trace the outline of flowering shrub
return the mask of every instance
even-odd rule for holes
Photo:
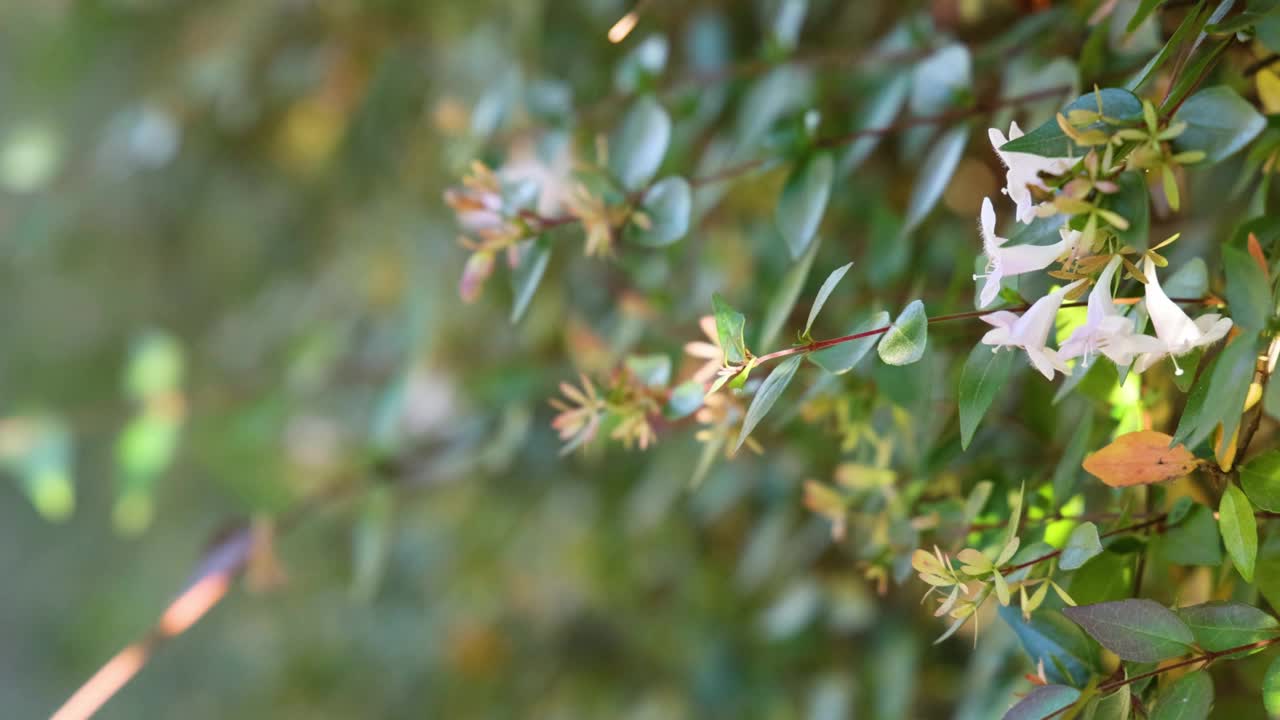
[[[572,174],[516,183],[517,171],[478,169],[448,199],[469,239],[461,296],[472,301],[504,251],[515,287],[517,320],[544,281],[548,254],[581,241],[592,273],[623,272],[628,281],[676,297],[688,295],[711,312],[692,323],[680,301],[643,313],[644,326],[701,327],[706,337],[686,343],[687,371],[632,337],[618,366],[562,386],[553,423],[568,454],[614,443],[647,452],[691,433],[703,448],[690,476],[696,488],[724,452],[729,475],[781,451],[794,456],[786,472],[796,480],[832,472],[831,461],[801,450],[824,443],[839,448],[833,483],[805,480],[802,503],[828,523],[831,541],[848,552],[843,571],[871,579],[882,593],[917,578],[942,597],[933,614],[951,618],[939,642],[994,611],[1022,642],[1030,671],[1005,717],[1206,717],[1215,699],[1210,670],[1280,642],[1279,587],[1263,572],[1280,561],[1272,520],[1280,509],[1277,451],[1267,449],[1280,415],[1280,391],[1269,379],[1277,358],[1277,224],[1271,182],[1280,145],[1276,57],[1280,16],[1272,3],[1109,2],[1057,6],[1019,16],[961,2],[961,24],[992,44],[963,43],[922,15],[903,18],[857,61],[869,80],[856,90],[837,83],[814,92],[818,78],[799,33],[806,2],[778,3],[769,47],[730,101],[721,89],[739,74],[724,55],[705,59],[699,33],[722,32],[713,15],[698,20],[688,48],[695,93],[673,93],[664,35],[626,41],[626,26],[609,38],[632,47],[616,67],[617,91],[629,99],[613,126],[576,151]],[[710,251],[681,252],[680,244],[723,242],[715,230],[740,213],[765,223],[754,204],[732,205],[730,186],[763,186],[775,196],[768,241],[722,252],[755,252],[784,268],[773,278],[725,273],[710,279],[669,268],[654,282],[644,268],[655,263],[696,263]],[[895,161],[914,181],[905,198],[884,194],[867,181]],[[1279,660],[1261,678],[1261,704],[1280,714]],[[843,280],[869,289],[832,310]],[[817,340],[814,331],[832,320],[843,334]],[[992,147],[969,147],[982,120]],[[960,324],[990,326],[975,344]],[[975,309],[940,313],[961,304],[972,287]]]

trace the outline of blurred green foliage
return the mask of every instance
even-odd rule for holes
[[[1000,165],[978,127],[1050,124],[1063,101],[1094,85],[1188,94],[1186,152],[1211,144],[1213,167],[1185,172],[1152,140],[1153,189],[1105,207],[1145,225],[1132,244],[1184,234],[1167,252],[1179,268],[1211,257],[1228,237],[1241,250],[1226,263],[1250,274],[1249,231],[1271,252],[1280,228],[1267,212],[1280,137],[1267,71],[1244,73],[1254,56],[1277,51],[1271,6],[1206,3],[962,0],[886,4],[822,0],[519,0],[53,1],[0,6],[0,467],[10,477],[0,508],[0,716],[39,717],[52,711],[108,657],[146,631],[229,528],[254,529],[245,578],[206,618],[164,646],[100,717],[288,717],[997,718],[1027,690],[1038,651],[1066,657],[1048,678],[1104,672],[1096,649],[1051,594],[1031,621],[1005,607],[946,642],[909,564],[923,532],[1001,539],[1014,563],[1057,546],[1071,549],[1070,594],[1085,605],[1128,597],[1149,539],[1082,532],[1062,515],[1136,505],[1079,470],[1084,455],[1130,429],[1176,426],[1185,400],[1168,368],[1127,376],[1100,362],[1059,391],[1001,355],[999,388],[957,392],[978,324],[928,325],[924,316],[968,309],[980,238],[973,225],[983,195],[998,196]],[[1189,495],[1202,502],[1151,547],[1144,598],[1273,602],[1266,576],[1280,556],[1273,529],[1256,544],[1258,586],[1228,583],[1216,568],[1223,560],[1206,485],[1184,480],[1141,497],[1149,510]],[[559,188],[558,204],[504,185],[500,202],[526,207],[541,232],[498,254],[460,249],[457,204],[441,200],[480,161]],[[722,377],[730,388],[765,379],[769,403],[739,438],[740,398],[701,401],[720,359],[682,350],[692,340],[761,352],[885,326],[895,316],[894,340],[867,363],[870,343],[849,343],[783,361],[787,376]],[[596,442],[564,458],[548,400],[567,382],[584,397],[623,372],[671,395],[606,429],[647,451]],[[1261,655],[1213,669],[1218,713],[1257,718],[1267,662]],[[1191,25],[1215,30],[1202,53],[1218,102],[1178,86],[1164,47],[1192,43]],[[1268,283],[1236,282],[1226,271],[1230,306],[1270,303]],[[1048,283],[1023,276],[1000,285],[1004,298],[1039,298]],[[1208,280],[1165,277],[1168,294],[1200,297]],[[637,29],[616,45],[605,34],[634,4]],[[847,278],[808,309],[828,273],[854,261]],[[1026,480],[1025,514],[1044,532],[1014,544]],[[829,143],[902,117],[935,119]],[[982,396],[976,420],[956,414],[957,395]],[[1270,339],[1274,307],[1260,307],[1250,329]],[[1242,477],[1268,484],[1273,463],[1264,454]],[[1053,335],[1066,339],[1085,313],[1063,311]],[[703,324],[713,298],[732,335]],[[1160,693],[1203,693],[1196,679],[1160,688]],[[1054,127],[1033,141],[1071,145]],[[1252,447],[1275,443],[1270,418]],[[589,192],[572,197],[569,169]],[[549,224],[567,206],[576,221]]]

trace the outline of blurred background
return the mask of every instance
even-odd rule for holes
[[[548,400],[561,382],[606,375],[628,352],[667,353],[683,375],[701,362],[679,355],[719,290],[756,314],[787,281],[786,250],[768,218],[784,174],[773,173],[703,201],[704,220],[687,241],[667,251],[620,250],[614,259],[583,258],[579,238],[566,240],[514,325],[511,304],[524,302],[499,273],[474,305],[459,301],[459,227],[442,197],[476,158],[541,179],[552,212],[571,165],[615,124],[637,83],[624,61],[652,67],[656,34],[668,80],[708,74],[747,60],[765,67],[718,81],[663,87],[678,128],[667,166],[692,174],[717,122],[748,137],[820,103],[828,129],[846,129],[875,80],[840,63],[874,46],[913,11],[970,41],[995,39],[991,56],[1025,92],[1063,75],[1042,56],[1003,56],[1022,37],[1075,49],[1086,30],[1052,15],[1021,25],[1044,2],[864,3],[815,0],[793,21],[772,2],[648,2],[632,37],[614,46],[605,33],[633,4],[622,0],[97,0],[0,3],[0,465],[0,716],[45,717],[117,650],[146,633],[220,537],[248,532],[255,540],[244,578],[199,624],[164,645],[100,718],[600,717],[971,718],[999,716],[1027,666],[1003,623],[939,646],[918,586],[879,588],[800,500],[804,479],[829,476],[842,457],[840,409],[820,410],[766,452],[726,462],[704,454],[690,424],[664,430],[649,452],[600,447],[561,458]],[[850,310],[876,296],[888,307],[929,282],[952,307],[967,304],[977,202],[999,185],[994,157],[963,161],[925,253],[889,244],[907,196],[925,136],[911,134],[840,182],[806,298],[829,270],[855,258],[856,291],[830,300],[823,335],[837,334]],[[921,411],[921,435],[938,441],[942,421],[928,412],[948,390],[946,345],[895,383],[894,402]],[[798,44],[826,60],[795,64],[762,91],[757,75]],[[1026,418],[1036,437],[1062,438],[1052,418]],[[758,143],[710,153],[720,160],[755,157]],[[888,41],[899,49],[931,45],[929,31]],[[1023,112],[1033,126],[1055,104]],[[941,331],[972,343],[974,328]],[[930,466],[947,472],[955,447]]]

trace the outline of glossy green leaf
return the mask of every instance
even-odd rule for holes
[[[1231,601],[1217,601],[1179,608],[1175,611],[1191,629],[1197,644],[1204,649],[1214,653],[1242,646],[1277,635],[1280,631],[1280,621],[1258,608],[1243,603]]]
[[[969,137],[968,126],[961,124],[947,131],[939,137],[923,161],[909,200],[901,233],[905,236],[919,226],[941,198],[952,178],[962,156]]]
[[[1042,720],[1046,717],[1051,716],[1071,706],[1080,698],[1080,691],[1072,687],[1061,685],[1047,685],[1036,687],[1016,704],[1003,716],[1003,720]]]
[[[1181,152],[1198,150],[1206,153],[1205,162],[1212,164],[1227,158],[1245,147],[1266,127],[1267,121],[1252,105],[1227,86],[1217,86],[1201,90],[1186,100],[1174,115],[1173,122],[1187,122],[1187,129],[1173,141],[1176,149]]]
[[[1159,603],[1145,599],[1131,599],[1090,605],[1064,608],[1063,614],[1083,628],[1094,640],[1123,659],[1140,662],[1155,662],[1189,653],[1194,640],[1191,630],[1177,615]]]
[[[1243,465],[1239,470],[1241,486],[1252,503],[1262,509],[1273,512],[1280,512],[1280,450],[1273,449],[1256,456]]]
[[[879,333],[862,338],[842,343],[808,354],[810,360],[828,372],[839,375],[847,372],[857,365],[862,359],[880,339]],[[849,330],[848,335],[854,335],[889,326],[890,315],[884,311],[879,311],[866,320],[857,324]]]
[[[733,364],[739,364],[745,361],[747,353],[744,340],[745,316],[733,308],[718,293],[713,295],[713,307],[719,343],[725,354],[726,362]]]
[[[645,193],[640,209],[647,218],[649,227],[645,229],[633,222],[627,225],[627,240],[649,247],[665,247],[683,238],[689,231],[692,203],[691,189],[688,182],[682,177],[668,177],[657,182]]]
[[[1062,131],[1055,118],[1050,120],[1020,137],[1007,142],[1001,149],[1006,152],[1017,152],[1049,157],[1083,156],[1085,150],[1077,147]],[[1075,109],[1098,112],[1100,102],[1105,116],[1116,120],[1133,121],[1140,119],[1142,115],[1141,101],[1129,91],[1117,88],[1106,88],[1097,93],[1089,92],[1064,107],[1062,112],[1066,114]],[[1106,129],[1110,127],[1100,120],[1083,129]]]
[[[742,446],[748,436],[771,409],[792,379],[803,358],[800,353],[786,358],[768,375],[760,386],[747,410],[734,452]]]
[[[1060,558],[1059,567],[1064,570],[1076,570],[1103,551],[1097,528],[1093,522],[1084,522],[1073,529],[1063,550]]]
[[[832,292],[852,266],[853,261],[832,271],[824,281],[818,292],[810,309],[803,333],[805,337],[810,334],[813,323]]]
[[[1219,528],[1226,550],[1237,570],[1246,582],[1252,582],[1253,578],[1258,545],[1257,526],[1252,504],[1241,489],[1233,484],[1229,484],[1224,492],[1220,502],[1218,517]]]
[[[922,300],[915,300],[903,310],[880,340],[877,349],[880,358],[889,365],[906,365],[918,361],[923,355],[927,342],[928,321]]]
[[[1014,352],[994,352],[990,346],[979,343],[972,348],[961,373],[958,395],[958,401],[962,448],[966,450],[981,420],[986,413],[997,393],[1006,386],[1014,364]]]
[[[777,206],[775,219],[778,227],[788,245],[792,258],[798,258],[807,250],[818,228],[829,199],[834,173],[834,162],[829,152],[817,153],[795,168],[785,184]]]
[[[610,139],[608,151],[608,168],[622,186],[628,190],[638,190],[645,186],[656,174],[664,158],[671,139],[672,123],[665,109],[651,96],[646,95],[635,101],[626,114]]]
[[[1181,677],[1160,691],[1150,715],[1150,720],[1204,720],[1208,718],[1214,702],[1214,690],[1212,680],[1209,674],[1202,670],[1197,670]]]
[[[1224,267],[1227,283],[1225,292],[1232,320],[1243,329],[1260,330],[1264,328],[1271,314],[1270,289],[1262,269],[1248,252],[1238,248],[1224,245],[1222,249]]]

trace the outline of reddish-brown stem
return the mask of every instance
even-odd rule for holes
[[[858,333],[830,339],[816,341],[772,352],[757,358],[756,365],[797,354],[815,352],[844,343],[886,333],[893,326],[884,326]],[[1002,311],[1023,312],[1029,309],[1031,305],[1024,305],[1020,307],[970,311],[927,318],[929,324],[955,320],[976,318]],[[1206,298],[1172,298],[1175,303],[1204,303]],[[1134,304],[1143,298],[1116,298],[1115,304]],[[1062,308],[1085,307],[1087,302],[1063,303]]]
[[[1168,518],[1168,513],[1160,513],[1151,519],[1101,534],[1100,539],[1138,531],[1164,522]],[[1001,569],[1002,574],[1006,575],[1062,555],[1063,550],[1056,550],[1019,564],[1010,566]]]
[[[1100,684],[1097,688],[1097,694],[1105,694],[1139,681],[1154,677],[1167,672],[1192,665],[1210,663],[1220,658],[1247,651],[1265,648],[1280,641],[1279,636],[1217,651],[1206,651],[1202,653],[1158,668],[1153,670],[1129,677]],[[1045,716],[1041,720],[1050,720],[1065,713],[1075,706],[1075,703]]]

